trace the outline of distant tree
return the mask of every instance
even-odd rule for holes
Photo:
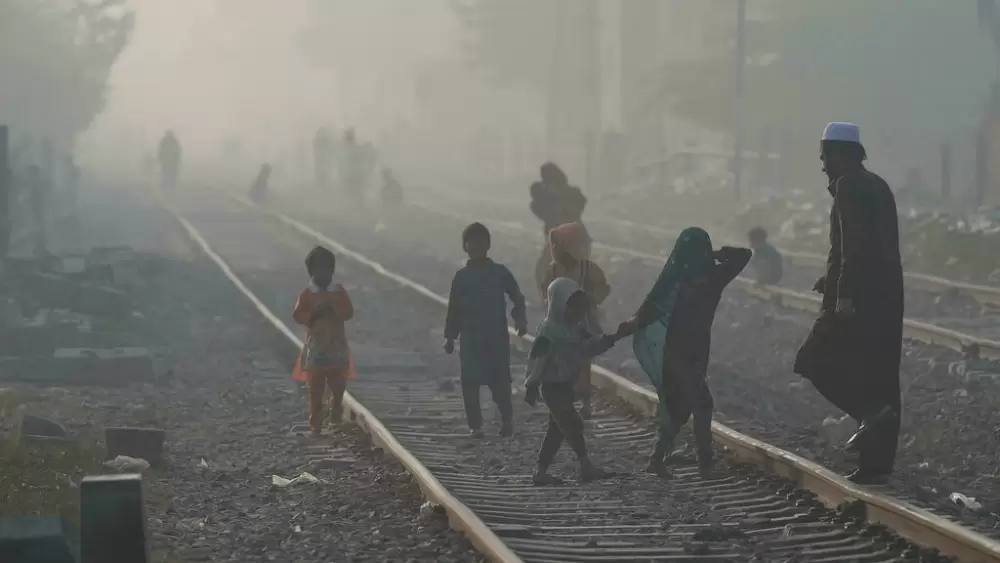
[[[103,108],[111,68],[126,45],[134,26],[134,13],[125,7],[128,0],[0,0],[0,121],[12,125],[16,131],[67,139],[86,129]]]

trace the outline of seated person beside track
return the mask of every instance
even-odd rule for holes
[[[270,165],[265,163],[261,168],[249,192],[249,196],[252,201],[259,204],[264,203],[266,199],[268,191],[268,184],[272,169]]]
[[[403,198],[403,189],[395,177],[391,169],[386,168],[382,170],[383,185],[381,191],[381,198],[383,206],[388,208],[397,207],[402,204]]]
[[[779,251],[768,242],[768,234],[762,227],[755,227],[748,232],[748,240],[753,253],[750,265],[754,279],[757,283],[767,285],[777,285],[783,277],[783,258]]]

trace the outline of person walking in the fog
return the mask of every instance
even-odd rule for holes
[[[507,267],[488,258],[491,239],[489,230],[479,222],[466,227],[462,234],[463,247],[469,258],[465,266],[454,275],[449,296],[445,330],[445,352],[453,354],[456,339],[460,339],[461,384],[467,420],[471,435],[478,437],[482,436],[482,416],[479,397],[482,385],[488,387],[501,415],[500,435],[506,437],[513,434],[512,387],[510,369],[510,344],[506,319],[506,297],[512,302],[511,316],[518,334],[522,336],[527,332],[525,300],[513,275]]]
[[[340,284],[333,282],[337,259],[331,251],[323,247],[315,247],[307,256],[305,262],[310,279],[309,285],[300,292],[293,309],[293,318],[299,324],[307,327],[307,336],[293,373],[293,379],[308,384],[309,410],[309,424],[314,438],[321,435],[324,417],[323,403],[327,388],[331,390],[330,407],[330,417],[333,422],[339,422],[343,416],[343,401],[348,379],[356,378],[356,371],[345,331],[345,323],[353,318],[354,308],[347,290]]]
[[[640,306],[635,316],[624,324],[623,335],[634,334],[633,350],[640,365],[656,389],[659,401],[657,415],[658,436],[646,471],[659,474],[664,470],[680,428],[692,417],[699,465],[704,473],[710,472],[713,465],[711,423],[715,404],[707,383],[712,327],[717,308],[725,288],[744,269],[751,257],[751,250],[726,246],[714,251],[709,234],[701,228],[692,227],[684,230],[678,238],[668,260],[651,290]]]
[[[164,135],[159,144],[157,154],[157,159],[159,163],[161,171],[161,183],[162,187],[171,189],[176,187],[180,171],[182,156],[182,151],[181,146],[173,131],[168,130]]]
[[[584,236],[583,251],[585,258],[589,258],[591,242],[590,237],[582,223],[582,215],[587,203],[587,199],[579,188],[569,184],[568,177],[559,166],[552,162],[547,162],[540,167],[540,180],[533,183],[530,188],[531,203],[530,208],[533,214],[543,222],[544,246],[535,266],[535,284],[541,288],[541,297],[545,299],[547,286],[543,283],[546,271],[553,258],[550,250],[549,235],[552,229],[568,223],[579,223]]]
[[[592,334],[598,335],[603,333],[600,308],[611,292],[605,273],[598,265],[587,258],[589,238],[583,225],[577,221],[556,227],[549,232],[552,261],[545,272],[540,289],[547,299],[547,288],[555,279],[565,277],[573,280],[579,285],[587,297],[588,307],[585,321],[588,329]],[[590,419],[592,412],[591,366],[589,362],[584,362],[575,389],[577,398],[582,402],[580,414],[584,419]]]
[[[862,484],[883,482],[893,471],[899,433],[901,406],[899,378],[903,325],[903,277],[900,253],[897,211],[892,191],[883,179],[865,168],[866,151],[860,140],[859,127],[851,123],[829,123],[820,142],[823,169],[829,179],[828,190],[833,199],[830,220],[830,249],[825,276],[818,280],[814,289],[823,294],[822,312],[796,358],[795,371],[810,380],[821,394],[861,424],[846,449],[860,453],[859,468],[848,476],[852,481]]]

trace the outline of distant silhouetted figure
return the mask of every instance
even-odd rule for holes
[[[46,213],[50,192],[50,186],[39,165],[32,165],[28,167],[25,179],[25,187],[30,204],[34,226],[34,237],[35,253],[40,256],[47,254],[47,234]]]
[[[252,201],[256,203],[261,204],[266,201],[268,192],[268,185],[272,170],[271,164],[262,164],[262,166],[252,186],[249,191],[249,196]]]
[[[403,189],[395,177],[391,169],[385,167],[382,172],[383,185],[381,191],[381,198],[384,207],[397,207],[401,205],[403,201]]]
[[[569,184],[568,178],[559,166],[551,162],[547,162],[540,167],[540,180],[533,183],[530,188],[531,203],[530,208],[533,214],[543,221],[544,244],[541,254],[536,264],[535,275],[536,286],[541,287],[547,269],[552,259],[549,246],[549,234],[552,229],[564,224],[578,222],[582,225],[582,216],[587,200],[579,188]],[[585,258],[589,258],[591,239],[584,226],[583,228],[585,235]]]
[[[334,149],[334,143],[331,135],[328,129],[324,127],[317,130],[313,140],[313,155],[314,177],[317,187],[324,187],[328,185],[331,168],[333,163]]]
[[[357,141],[354,129],[348,129],[345,133],[340,153],[339,171],[341,186],[353,200],[359,203],[364,203],[364,191],[367,178],[366,170],[367,166],[365,150]]]
[[[161,173],[161,183],[162,187],[172,189],[176,187],[180,171],[182,156],[182,150],[180,144],[173,131],[167,130],[159,144],[157,155]]]
[[[748,240],[753,253],[750,264],[750,268],[757,283],[768,285],[777,285],[783,277],[783,258],[779,251],[768,242],[768,234],[762,227],[755,227],[748,232]]]

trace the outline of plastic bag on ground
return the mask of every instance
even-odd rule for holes
[[[287,479],[277,475],[272,475],[272,485],[280,488],[284,488],[303,483],[317,484],[322,482],[317,478],[308,472],[304,472],[292,479]]]
[[[103,466],[121,473],[141,473],[149,469],[150,465],[149,462],[141,458],[133,458],[128,456],[120,455],[115,458],[104,462]]]

